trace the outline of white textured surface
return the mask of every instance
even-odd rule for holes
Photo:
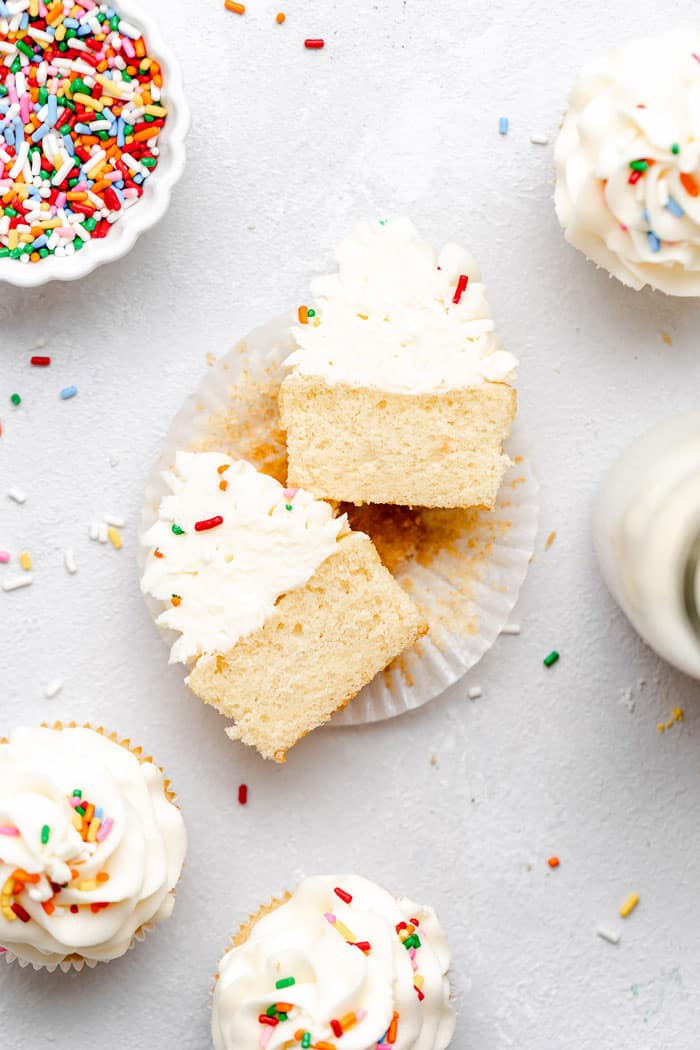
[[[168,768],[188,819],[191,847],[173,919],[121,961],[68,977],[0,969],[2,1048],[207,1050],[210,979],[230,931],[256,902],[293,883],[297,873],[351,868],[435,906],[451,933],[460,1021],[455,1050],[534,1050],[563,1045],[581,1050],[686,1050],[697,1043],[698,923],[699,686],[664,667],[636,638],[603,589],[592,553],[588,513],[602,470],[621,446],[655,417],[697,403],[699,304],[631,292],[598,273],[564,242],[552,212],[551,145],[531,145],[532,132],[554,135],[576,65],[611,41],[693,20],[696,4],[596,0],[554,9],[548,0],[338,2],[295,0],[281,29],[269,0],[252,0],[243,19],[208,0],[209,24],[192,29],[185,0],[151,0],[148,7],[172,20],[168,34],[185,67],[193,110],[188,170],[164,222],[141,239],[129,257],[90,276],[80,287],[56,285],[34,292],[0,289],[0,546],[33,551],[34,585],[0,596],[2,721],[8,725],[54,717],[91,717],[143,741]],[[474,246],[505,343],[519,355],[522,412],[535,433],[542,490],[541,544],[516,613],[522,636],[503,638],[465,682],[422,710],[382,725],[312,735],[277,769],[226,741],[219,716],[188,699],[177,668],[170,669],[137,587],[134,542],[143,486],[169,421],[204,369],[206,352],[222,353],[236,337],[299,298],[311,274],[327,269],[332,244],[359,216],[408,210],[426,235]],[[107,512],[129,516],[122,552],[87,540],[87,523]],[[29,349],[40,336],[49,339],[50,370],[29,369]],[[615,910],[633,888],[642,902],[624,925]],[[661,736],[655,728],[678,703],[687,720]],[[597,924],[624,929],[617,948],[596,936]],[[318,34],[328,38],[325,52],[306,53],[300,40]],[[59,676],[65,687],[53,701],[43,697],[47,682]],[[62,551],[74,547],[79,573],[67,575]],[[13,484],[29,493],[23,507],[3,496]],[[563,658],[548,672],[540,661],[556,645]],[[79,397],[61,403],[57,390],[74,381]],[[247,809],[234,799],[242,780],[251,788]],[[501,114],[512,118],[509,137],[496,133]],[[7,397],[17,388],[25,400],[12,412]],[[467,701],[467,686],[480,684],[483,698]],[[551,873],[545,859],[556,851],[563,865]],[[198,61],[213,70],[198,88]],[[225,129],[212,150],[210,138],[219,119]],[[550,551],[540,549],[551,528],[558,536]]]

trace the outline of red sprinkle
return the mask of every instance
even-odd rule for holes
[[[247,803],[248,793],[248,789],[246,784],[241,784],[238,789],[238,801],[240,805],[244,805]]]
[[[339,1021],[335,1019],[330,1021],[330,1025],[335,1036],[339,1038],[343,1035],[343,1028]]]
[[[320,49],[324,48],[325,44],[324,39],[320,38],[308,38],[304,40],[304,45],[306,49]]]
[[[337,887],[334,889],[334,893],[342,900],[349,905],[352,901],[352,895],[347,892],[341,888]]]
[[[354,946],[355,946],[362,951],[366,953],[371,950],[371,946],[370,942],[364,941],[354,942]]]
[[[460,275],[457,285],[455,293],[452,300],[454,304],[459,304],[462,296],[467,287],[469,279],[467,275]]]
[[[27,912],[19,903],[15,901],[11,906],[12,912],[24,923],[30,922],[30,916]]]
[[[199,521],[195,523],[194,530],[200,532],[203,531],[207,531],[219,526],[223,523],[223,517],[217,515],[209,519]]]
[[[633,170],[628,179],[628,184],[634,185],[637,183],[644,173],[638,170]]]
[[[265,1014],[261,1014],[258,1019],[261,1024],[267,1025],[271,1027],[276,1027],[279,1022],[277,1018],[269,1016]]]
[[[51,358],[48,356],[32,356],[30,359],[30,364],[34,366],[41,367],[45,367],[49,366],[51,362]]]

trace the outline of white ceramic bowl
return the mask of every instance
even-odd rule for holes
[[[185,139],[189,126],[189,111],[179,64],[163,40],[157,22],[145,13],[141,0],[116,0],[113,7],[128,20],[143,30],[149,51],[162,67],[164,83],[164,100],[168,107],[168,116],[158,142],[160,153],[158,166],[145,183],[143,196],[118,220],[105,238],[89,241],[82,251],[66,257],[50,256],[35,264],[23,264],[14,259],[0,259],[0,280],[21,287],[35,287],[53,280],[73,281],[82,278],[103,264],[114,261],[126,255],[143,232],[156,224],[165,214],[170,203],[172,190],[183,172],[185,163]]]

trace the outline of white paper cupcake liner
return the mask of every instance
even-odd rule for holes
[[[2,949],[2,956],[8,964],[16,963],[22,968],[30,967],[36,971],[45,970],[53,974],[57,969],[64,973],[79,972],[84,968],[93,969],[99,965],[115,960],[100,960],[80,958],[71,958],[60,962],[46,963],[20,958],[9,949]],[[150,924],[145,924],[136,931],[127,951],[132,951],[137,942],[143,942],[148,934],[154,930],[156,926]]]
[[[429,702],[464,675],[491,648],[513,610],[533,552],[538,522],[538,486],[529,457],[529,443],[524,426],[517,419],[506,448],[512,460],[493,511],[390,510],[391,522],[399,522],[397,535],[416,539],[415,550],[394,567],[389,556],[386,563],[419,607],[429,625],[429,634],[370,682],[346,708],[335,715],[330,725],[353,725],[390,718]],[[147,486],[141,524],[142,534],[156,521],[158,505],[167,491],[161,473],[173,466],[177,450],[214,450],[251,461],[258,469],[278,474],[285,457],[284,436],[279,427],[276,392],[283,374],[281,364],[294,347],[289,330],[295,315],[285,315],[254,330],[214,364],[172,422]],[[162,610],[161,602],[145,597],[154,621]],[[170,648],[177,636],[170,630],[158,628]],[[382,554],[383,532],[368,528]],[[362,511],[350,511],[351,523],[362,528]],[[143,572],[146,550],[139,546],[139,567]]]

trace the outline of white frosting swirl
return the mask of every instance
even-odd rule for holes
[[[336,551],[338,538],[348,531],[346,516],[335,518],[329,504],[316,500],[303,490],[286,490],[273,478],[256,471],[248,462],[234,461],[224,454],[177,452],[174,470],[163,475],[171,494],[162,499],[157,522],[142,536],[142,543],[151,548],[141,582],[143,592],[168,603],[156,622],[180,633],[171,650],[171,662],[191,660],[203,654],[225,653],[241,638],[260,628],[273,611],[279,596],[306,583],[323,561]],[[224,519],[216,527],[198,532],[195,523],[217,517]]]
[[[398,1050],[444,1050],[450,1043],[455,1025],[448,979],[449,953],[446,938],[432,909],[393,896],[375,884],[359,876],[317,876],[303,880],[288,901],[255,922],[245,942],[227,951],[220,963],[214,997],[212,1027],[215,1050],[252,1050],[264,1045],[270,1050],[302,1046],[302,1033],[309,1033],[311,1047],[323,1041],[346,1050],[374,1050],[385,1046]],[[415,932],[420,946],[405,946],[400,937],[410,935],[410,926],[399,934],[396,927],[413,919],[419,920]],[[260,1017],[279,1004],[290,1007],[274,1027],[261,1022]],[[348,904],[335,893],[336,886],[353,898]],[[277,982],[294,977],[292,986],[276,988]],[[384,1042],[394,1021],[393,1043]],[[341,1037],[333,1026],[345,1021]]]
[[[511,354],[501,350],[475,259],[457,245],[447,244],[440,253],[422,239],[409,219],[360,224],[336,251],[340,272],[318,278],[311,284],[316,316],[292,329],[298,346],[287,360],[297,373],[325,378],[326,382],[375,387],[394,392],[423,393],[481,385],[485,381],[510,381],[518,362]],[[456,290],[461,275],[470,279],[460,298]]]
[[[646,284],[673,295],[700,296],[700,30],[676,30],[666,35],[632,41],[586,68],[571,92],[568,112],[554,150],[557,170],[556,209],[568,241],[624,283],[638,290]]]
[[[165,794],[163,773],[150,761],[142,762],[128,750],[89,728],[22,728],[10,733],[9,742],[0,746],[0,944],[20,959],[38,966],[53,967],[74,955],[90,961],[108,961],[126,953],[138,929],[168,917],[173,909],[174,889],[182,868],[186,847],[186,836],[181,813]],[[95,807],[95,814],[86,809],[84,816],[97,820],[92,834],[75,829],[82,816],[69,802],[75,791],[82,791],[82,802]]]

